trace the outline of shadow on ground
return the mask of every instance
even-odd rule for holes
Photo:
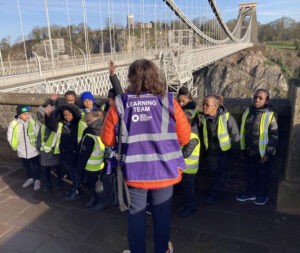
[[[119,253],[128,246],[126,234],[127,224],[126,214],[119,211],[117,207],[112,207],[101,212],[94,212],[83,207],[86,200],[84,196],[76,201],[68,202],[63,199],[64,191],[53,190],[46,193],[42,191],[35,192],[30,188],[23,189],[21,186],[24,180],[24,172],[19,163],[8,162],[1,162],[0,169],[1,173],[0,188],[0,253],[7,253],[31,252],[38,253],[95,253]],[[178,193],[174,195],[172,216],[171,237],[175,247],[175,253],[193,252],[198,253],[278,253],[293,253],[300,252],[300,217],[281,214],[275,211],[276,199],[274,193],[268,205],[261,207],[256,206],[252,203],[239,203],[235,201],[233,192],[224,191],[220,200],[216,204],[209,206],[202,204],[204,190],[199,188],[198,193],[199,204],[197,212],[193,216],[185,218],[178,217],[175,211],[178,206],[179,200]],[[147,216],[147,237],[148,253],[153,251],[151,216]]]

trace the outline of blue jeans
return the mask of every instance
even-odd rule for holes
[[[153,222],[153,231],[154,237],[155,253],[165,253],[168,249],[168,245],[170,234],[170,218],[171,204],[173,192],[173,186],[152,190],[141,189],[133,188],[129,188],[129,190],[131,201],[131,205],[128,214],[128,236],[129,246],[131,253],[146,253],[145,233],[146,235],[145,226],[145,215],[147,200],[147,195],[149,191],[151,201]]]

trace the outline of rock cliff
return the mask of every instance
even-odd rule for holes
[[[232,98],[244,98],[251,97],[256,89],[261,88],[265,88],[269,90],[272,98],[283,98],[287,96],[288,84],[279,67],[271,63],[266,58],[261,50],[246,50],[223,59],[194,74],[195,85],[198,87],[199,98],[209,94],[217,94]]]

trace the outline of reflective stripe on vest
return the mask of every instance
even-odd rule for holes
[[[274,112],[264,112],[261,117],[260,123],[259,136],[259,152],[261,157],[265,156],[266,147],[268,143],[269,139],[268,132],[268,128],[271,122]],[[243,114],[242,119],[240,133],[240,144],[241,150],[245,150],[246,146],[245,137],[245,127],[246,119],[249,113],[249,108],[247,108]]]
[[[37,139],[36,132],[36,120],[32,119],[30,119],[28,123],[28,125],[27,132],[30,144],[35,147],[36,145],[36,137]],[[11,144],[12,142],[12,148],[13,150],[17,150],[19,142],[18,137],[19,139],[18,133],[19,125],[17,120],[13,120],[12,124],[11,122],[12,129],[13,127],[12,139]]]
[[[231,147],[231,140],[229,134],[228,135],[227,122],[228,120],[230,115],[229,112],[226,112],[226,113],[219,116],[218,121],[218,131],[217,129],[218,138],[221,150],[224,151],[226,151],[230,149]],[[205,117],[202,118],[203,128],[203,140],[207,151],[208,147],[208,141],[207,126]]]
[[[54,146],[55,148],[56,142],[56,138],[57,136],[55,132],[53,131],[52,130],[46,142],[45,141],[45,136],[46,126],[43,124],[42,123],[41,130],[41,145],[40,150],[45,152],[46,153],[52,152],[51,151]]]
[[[59,122],[56,134],[56,143],[54,151],[54,154],[59,154],[60,152],[60,147],[59,149],[60,144],[62,131],[63,127],[63,123],[61,122]],[[86,128],[86,123],[80,120],[79,120],[78,124],[77,141],[77,145],[81,141],[84,129]]]
[[[192,132],[191,135],[190,140],[195,139],[199,140],[197,145],[194,149],[191,155],[188,157],[184,159],[186,166],[186,170],[182,171],[185,173],[190,174],[196,174],[198,170],[199,165],[200,149],[200,140],[197,134],[196,134]]]
[[[103,162],[105,146],[101,140],[99,136],[96,136],[91,134],[87,134],[83,137],[89,136],[94,139],[94,145],[93,150],[85,167],[85,170],[94,172],[102,170],[104,167],[104,162]],[[82,144],[84,140],[85,139],[83,139]]]

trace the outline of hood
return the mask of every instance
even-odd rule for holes
[[[197,104],[196,103],[195,101],[191,101],[189,102],[184,106],[182,108],[183,110],[187,110],[191,109],[192,110],[196,109]]]
[[[99,136],[102,128],[102,119],[98,119],[90,123],[88,127],[85,129],[85,133],[87,133]]]
[[[74,118],[73,121],[79,121],[81,118],[81,113],[79,108],[74,104],[64,104],[60,106],[55,110],[54,115],[55,118],[58,122],[63,120],[63,111],[65,110],[69,110],[72,114]]]

